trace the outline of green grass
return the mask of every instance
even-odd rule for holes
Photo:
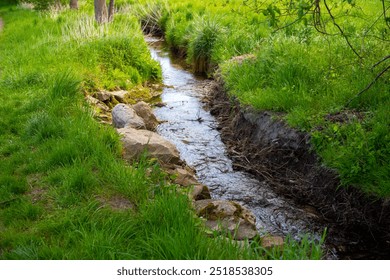
[[[203,73],[207,71],[210,71],[211,65],[210,66],[211,61],[212,51],[217,40],[219,35],[223,32],[222,27],[218,23],[218,19],[204,18],[196,18],[193,24],[194,28],[189,39],[188,54],[188,59],[194,66],[194,71],[197,73]]]
[[[170,183],[167,176],[154,161],[145,157],[131,166],[121,159],[122,150],[118,136],[112,127],[100,125],[94,118],[92,111],[84,100],[84,95],[100,89],[127,88],[136,88],[146,83],[160,81],[161,71],[157,63],[152,60],[142,36],[139,25],[133,16],[117,15],[113,24],[102,26],[95,25],[91,19],[91,6],[82,2],[79,11],[34,12],[17,6],[0,5],[0,15],[5,23],[4,29],[0,34],[0,223],[0,259],[241,259],[282,258],[282,251],[268,257],[257,248],[240,248],[229,240],[206,237],[201,221],[194,215],[187,196],[176,191],[176,186]],[[312,258],[311,249],[305,250],[305,258]],[[118,200],[126,204],[127,208],[118,208]],[[297,246],[297,242],[287,243],[286,248]],[[296,258],[302,258],[302,253],[297,251]],[[321,248],[316,242],[315,248]]]
[[[358,93],[374,80],[377,74],[389,64],[388,60],[373,68],[374,64],[388,54],[389,46],[389,30],[382,16],[381,1],[352,1],[355,6],[343,1],[331,1],[330,6],[333,15],[354,48],[363,59],[359,60],[342,36],[326,36],[316,31],[310,24],[312,19],[311,15],[304,17],[299,24],[291,24],[299,17],[295,15],[280,18],[272,18],[270,10],[256,13],[255,1],[241,1],[237,0],[223,1],[166,1],[154,2],[154,10],[161,3],[164,8],[158,13],[154,13],[154,22],[158,23],[169,45],[187,55],[187,61],[193,64],[196,71],[203,71],[212,76],[214,68],[219,67],[229,95],[236,96],[242,104],[251,106],[259,110],[268,110],[286,113],[284,118],[292,126],[312,134],[313,147],[321,157],[324,164],[338,172],[343,186],[356,186],[368,194],[383,198],[390,197],[390,148],[389,143],[390,125],[388,116],[390,112],[389,83],[389,72],[385,73],[369,90],[356,97]],[[340,31],[332,23],[323,6],[323,19],[327,26],[327,33],[336,34]],[[137,12],[139,6],[144,7],[150,5],[151,1],[141,0],[130,6]],[[328,115],[346,115],[350,119],[341,123]],[[241,63],[230,58],[247,54],[249,58]],[[266,9],[272,1],[261,1],[261,9]],[[275,31],[275,24],[286,27]]]

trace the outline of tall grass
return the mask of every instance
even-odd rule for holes
[[[143,28],[143,33],[151,33],[155,35],[161,35],[162,31],[161,26],[161,22],[163,19],[163,15],[168,12],[169,6],[167,1],[160,1],[156,2],[147,2],[142,4],[134,5],[125,5],[121,7],[120,12],[122,14],[130,14],[136,16],[140,21]]]
[[[217,19],[205,18],[198,18],[193,22],[194,28],[191,35],[189,39],[188,54],[188,58],[192,63],[195,73],[202,73],[210,71],[212,54],[214,46],[219,36],[223,33],[223,29],[219,23]]]

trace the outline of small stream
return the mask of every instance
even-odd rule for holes
[[[234,200],[245,206],[255,214],[257,220],[256,225],[260,234],[267,233],[282,236],[290,235],[298,240],[303,234],[307,233],[318,239],[320,235],[313,229],[319,229],[312,214],[298,208],[290,201],[277,196],[266,183],[258,181],[251,175],[247,173],[233,170],[232,161],[227,155],[226,148],[217,129],[217,121],[209,112],[204,109],[201,99],[208,81],[202,78],[195,76],[180,65],[175,63],[168,51],[163,48],[161,42],[152,38],[147,38],[152,56],[156,60],[161,64],[163,75],[163,82],[165,86],[161,97],[166,106],[154,109],[156,116],[164,122],[158,127],[158,133],[175,144],[180,152],[182,158],[188,165],[196,170],[198,181],[209,187],[213,199]]]

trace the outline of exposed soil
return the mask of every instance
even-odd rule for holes
[[[281,114],[266,112],[255,112],[252,108],[242,108],[237,101],[228,97],[224,90],[221,82],[214,82],[210,87],[207,103],[211,111],[218,119],[222,138],[228,148],[231,157],[234,161],[234,167],[254,174],[258,179],[263,180],[270,184],[279,195],[292,199],[303,208],[307,209],[322,218],[324,224],[328,229],[327,244],[337,252],[337,257],[343,259],[390,259],[390,201],[382,200],[367,196],[352,186],[348,188],[339,187],[339,180],[336,172],[323,166],[310,145],[310,136],[289,127],[283,122]]]
[[[0,17],[0,33],[2,31],[4,24],[2,19]]]
[[[111,208],[112,210],[121,211],[132,209],[136,208],[135,207],[129,200],[119,195],[115,195],[108,198],[106,197],[97,197],[97,199],[102,205],[103,206],[107,206]]]

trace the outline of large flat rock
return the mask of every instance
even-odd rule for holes
[[[146,150],[150,156],[158,159],[161,163],[165,163],[178,164],[180,161],[179,153],[175,146],[167,140],[156,133],[144,129],[139,130],[129,127],[127,127],[118,129],[119,134],[122,136],[122,140],[124,149],[124,156],[125,160],[131,162],[138,159]]]

